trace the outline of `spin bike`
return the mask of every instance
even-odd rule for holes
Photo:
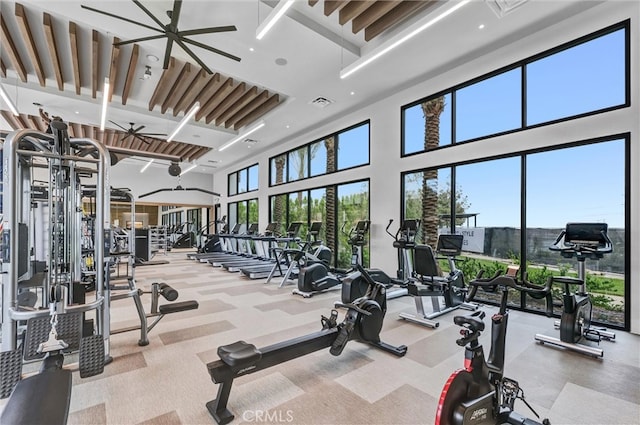
[[[592,310],[592,302],[586,290],[586,267],[585,263],[586,259],[598,260],[613,250],[612,243],[607,234],[608,225],[604,223],[567,223],[565,230],[563,230],[549,249],[559,253],[565,258],[576,258],[578,262],[578,278],[563,276],[552,276],[553,282],[563,286],[563,309],[560,321],[557,325],[560,330],[560,339],[539,334],[535,334],[535,340],[540,342],[560,346],[584,354],[600,358],[605,354],[602,349],[579,343],[585,340],[599,343],[603,340],[611,341],[615,339],[615,333],[610,332],[603,329],[596,329],[591,326]],[[571,289],[572,286],[577,287],[574,293]]]
[[[207,409],[218,424],[224,425],[233,420],[234,416],[227,406],[232,385],[235,378],[253,373],[326,348],[330,348],[330,353],[335,356],[340,356],[348,341],[355,340],[368,344],[399,357],[405,356],[407,349],[406,345],[395,346],[382,342],[379,336],[386,311],[385,285],[374,281],[364,268],[360,264],[356,264],[357,271],[351,275],[359,274],[369,285],[367,294],[351,303],[335,305],[348,310],[342,323],[337,322],[338,312],[333,309],[329,318],[322,316],[322,330],[306,335],[258,349],[252,344],[241,341],[218,347],[217,352],[221,359],[207,364],[208,371],[213,381],[219,385],[216,399],[206,403]]]
[[[483,280],[481,276],[469,282],[470,288],[469,299],[473,299],[479,287],[492,292],[497,290],[501,291],[500,311],[491,317],[491,347],[488,360],[485,360],[483,348],[478,341],[481,333],[485,328],[483,311],[478,311],[466,316],[454,316],[454,323],[462,328],[460,332],[462,337],[455,342],[465,348],[464,368],[453,373],[444,385],[438,404],[435,425],[483,425],[507,423],[511,424],[540,425],[537,421],[525,417],[514,411],[514,402],[520,398],[539,419],[538,415],[525,400],[524,393],[516,381],[504,376],[505,342],[506,338],[508,318],[507,301],[509,288],[529,293],[529,288],[517,285],[514,277],[497,275]],[[550,425],[549,419],[543,419],[542,425]]]

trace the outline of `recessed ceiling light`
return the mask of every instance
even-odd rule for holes
[[[289,129],[290,127],[290,125],[286,125],[286,128]]]
[[[277,58],[276,60],[275,58],[275,63],[280,66],[283,66],[287,64],[289,62],[284,58]]]
[[[256,50],[252,47],[251,47],[248,49],[252,52],[253,52]]]
[[[159,60],[160,59],[156,56],[152,54],[149,54],[145,57],[151,62],[158,62]]]
[[[74,114],[78,114],[81,112],[77,111],[73,111],[76,113]]]
[[[480,24],[478,27],[478,29],[482,30],[483,28],[484,30],[485,26],[484,24]]]
[[[351,95],[353,96],[355,93],[354,91],[351,91],[350,94]]]

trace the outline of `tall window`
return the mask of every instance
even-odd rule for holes
[[[229,196],[258,190],[258,164],[239,170],[228,175],[228,192]]]
[[[431,234],[430,223],[440,219],[437,233],[453,231],[464,236],[464,249],[467,260],[457,263],[469,280],[481,270],[490,275],[497,270],[504,271],[507,264],[518,264],[530,283],[543,286],[551,275],[576,275],[577,260],[564,258],[548,248],[569,222],[586,222],[607,223],[614,252],[597,261],[588,260],[586,284],[594,305],[593,321],[625,329],[628,325],[627,227],[629,178],[628,162],[629,138],[614,138],[602,140],[568,145],[547,150],[482,161],[434,170],[415,171],[403,174],[403,192],[404,218],[423,217],[423,233]],[[513,293],[509,301],[517,307],[534,311],[545,311],[543,302]],[[425,186],[421,183],[427,177],[427,190],[438,195],[436,200],[423,204]],[[429,236],[426,243],[433,244],[434,238]],[[425,215],[425,210],[432,211],[433,216]],[[435,201],[438,208],[428,209]],[[446,204],[452,213],[446,214]]]
[[[502,69],[402,107],[402,156],[409,155],[511,131],[523,130],[529,127],[601,112],[616,108],[628,106],[630,102],[630,62],[629,31],[630,21],[625,21],[542,53]]]
[[[320,139],[285,153],[270,158],[270,185],[273,186],[346,169],[369,164],[369,122],[367,121],[324,137]]]
[[[232,229],[236,223],[242,224],[241,231],[245,231],[251,223],[258,223],[258,199],[250,199],[243,201],[228,203],[228,208],[227,221],[229,225],[229,229]]]

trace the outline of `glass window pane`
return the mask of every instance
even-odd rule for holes
[[[233,202],[235,203],[229,203],[228,206],[228,215],[227,213],[228,221],[228,226],[229,230],[234,229],[232,228],[238,223],[237,216],[238,207],[237,203]]]
[[[354,227],[359,220],[369,220],[369,181],[361,181],[337,186],[337,227],[336,231],[337,247],[337,267],[349,267],[351,263],[351,246],[347,243],[349,230]],[[366,267],[369,263],[369,235],[367,235],[367,242],[363,247],[363,262]]]
[[[369,163],[369,125],[368,123],[340,133],[337,136],[337,146],[338,150],[337,161],[337,169],[341,170],[352,167]]]
[[[527,91],[527,126],[585,113],[625,103],[626,82],[625,57],[625,30],[622,29],[541,59],[527,65],[526,71]]]
[[[248,179],[247,174],[247,170],[246,168],[239,171],[238,172],[238,193],[243,193],[247,191]]]
[[[258,165],[255,165],[248,168],[248,190],[251,191],[258,190]]]
[[[285,173],[287,161],[287,154],[283,154],[271,159],[270,164],[270,183],[272,186],[284,183]]]
[[[288,177],[288,182],[293,181],[300,180],[304,178],[308,177],[308,162],[307,158],[308,152],[308,147],[304,146],[294,151],[288,153],[288,159],[289,166]]]
[[[310,176],[315,176],[327,173],[327,148],[325,140],[310,144],[310,161],[311,163]]]
[[[238,193],[237,188],[237,173],[232,173],[228,175],[228,190],[229,196],[232,196],[237,194]]]
[[[521,68],[516,68],[460,89],[455,92],[456,124],[456,142],[463,141],[494,134],[518,128],[522,126],[521,109],[522,102],[521,95]]]
[[[624,326],[625,263],[625,140],[617,140],[527,155],[527,256],[530,279],[537,283],[544,282],[549,274],[565,274],[576,277],[577,263],[576,258],[566,258],[548,249],[568,222],[607,223],[609,236],[613,243],[613,252],[598,260],[586,259],[587,279],[587,290],[591,295],[593,306],[593,321]],[[572,178],[564,178],[564,176],[585,176],[585,170],[597,170],[593,177],[577,182]]]
[[[258,223],[259,221],[258,200],[256,199],[252,199],[248,201],[248,205],[249,223]]]
[[[296,222],[300,222],[304,224],[301,227],[299,235],[303,237],[306,236],[308,220],[308,191],[300,191],[300,192],[289,193],[288,212],[289,210],[289,223]]]
[[[326,240],[325,236],[326,232],[326,192],[327,192],[325,188],[318,189],[312,190],[310,192],[311,209],[310,214],[310,221],[318,221],[323,223],[321,230],[318,236],[318,240],[324,241]]]
[[[280,195],[273,196],[269,199],[271,200],[270,209],[270,222],[276,222],[280,224],[280,227],[277,228],[274,233],[281,235],[283,235],[285,230],[286,222],[286,209],[287,197],[284,193]]]
[[[451,94],[448,93],[443,96],[431,99],[419,104],[403,110],[403,155],[420,152],[437,147],[451,144]],[[426,137],[427,130],[430,137],[428,141]],[[429,115],[429,120],[425,117]]]

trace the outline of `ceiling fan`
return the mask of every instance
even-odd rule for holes
[[[163,38],[167,38],[167,42],[164,56],[163,69],[168,69],[173,43],[176,43],[204,69],[207,73],[212,74],[212,72],[203,62],[186,44],[190,44],[237,61],[241,60],[240,58],[231,54],[188,38],[187,36],[221,32],[236,31],[237,29],[234,25],[203,28],[181,31],[177,28],[182,4],[182,0],[174,0],[173,10],[167,11],[167,14],[171,20],[169,24],[164,24],[137,0],[132,0],[135,4],[147,14],[160,28],[160,29],[114,14],[83,5],[80,6],[85,9],[138,25],[157,32],[160,34],[114,43],[116,46],[133,43],[158,39]]]
[[[140,127],[134,129],[135,123],[130,122],[130,128],[128,129],[120,125],[113,121],[109,120],[109,121],[124,131],[123,132],[127,133],[119,140],[122,141],[130,137],[136,138],[148,144],[152,142],[145,139],[145,137],[166,136],[168,135],[164,133],[143,133],[140,131],[146,127],[144,125],[138,126]]]
[[[139,198],[143,198],[160,192],[169,191],[197,191],[212,195],[218,197],[221,195],[218,193],[207,190],[200,188],[194,187],[190,187],[184,188],[179,184],[174,188],[165,188],[159,189],[146,193],[139,195]]]

